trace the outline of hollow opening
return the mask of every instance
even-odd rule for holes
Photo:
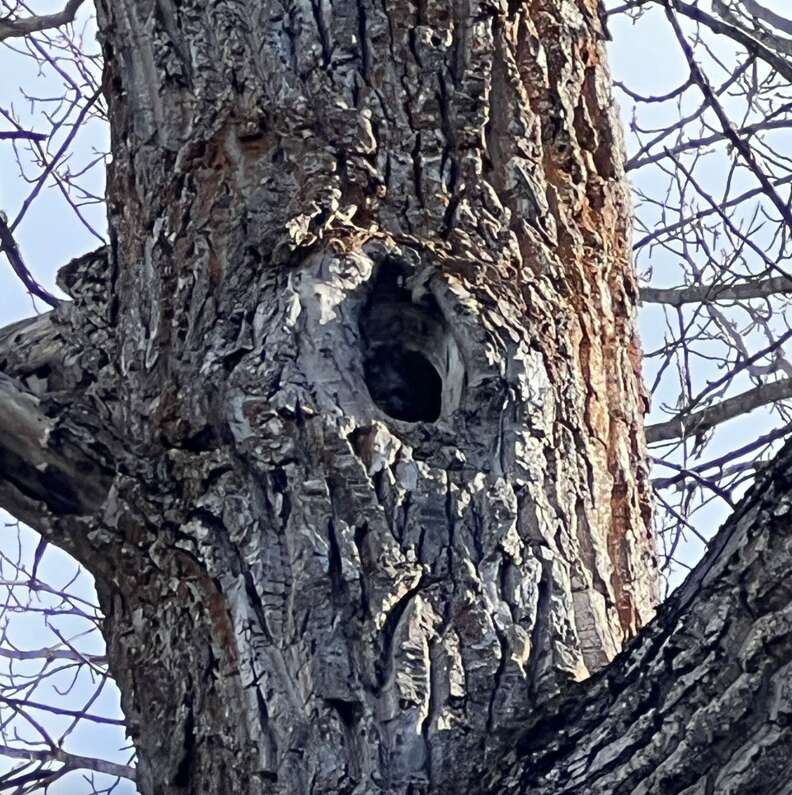
[[[360,318],[363,346],[364,378],[371,398],[375,405],[391,418],[407,422],[435,422],[442,416],[447,416],[458,407],[465,379],[461,356],[438,303],[430,290],[411,287],[406,269],[397,261],[387,260],[380,264],[367,302]]]
[[[397,345],[379,345],[371,351],[365,362],[365,378],[372,399],[385,413],[396,419],[408,422],[434,422],[439,418],[442,407],[443,381],[436,369],[425,356],[417,351],[402,348]]]

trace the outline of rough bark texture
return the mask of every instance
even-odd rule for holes
[[[563,698],[544,707],[541,716],[514,744],[514,750],[488,772],[485,790],[493,795],[576,795],[580,793],[651,795],[670,792],[685,795],[785,795],[792,792],[792,593],[789,576],[792,561],[792,445],[787,445],[770,470],[735,511],[694,573],[660,610],[657,618],[610,667]]]
[[[53,427],[36,453],[0,439],[0,500],[83,561],[97,577],[111,663],[138,753],[142,793],[410,793],[467,791],[482,762],[496,758],[508,734],[564,685],[602,668],[653,614],[656,575],[641,427],[643,408],[634,320],[636,286],[629,260],[627,194],[595,0],[535,0],[521,4],[471,0],[297,0],[293,2],[99,0],[114,155],[107,189],[112,246],[69,265],[60,278],[74,303],[21,330],[0,361],[18,403]],[[53,432],[80,438],[92,491],[64,511],[32,477],[19,483],[8,475],[8,456],[40,458],[63,474],[77,460]],[[46,366],[26,367],[25,345],[46,349]],[[46,345],[36,341],[37,322],[52,326]]]

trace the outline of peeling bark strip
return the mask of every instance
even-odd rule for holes
[[[563,685],[603,667],[653,613],[656,575],[641,424],[643,408],[634,317],[637,290],[629,259],[629,207],[595,1],[555,0],[507,3],[389,0],[201,1],[99,0],[114,157],[109,176],[110,251],[71,264],[60,281],[75,303],[53,314],[64,372],[25,374],[15,358],[0,369],[37,384],[56,425],[78,415],[111,455],[115,481],[89,516],[60,513],[42,528],[94,571],[107,620],[108,654],[139,756],[138,785],[142,793],[433,793],[465,791],[481,760],[495,758],[506,735]]]

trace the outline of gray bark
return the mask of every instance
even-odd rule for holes
[[[609,668],[560,699],[545,706],[488,777],[487,792],[556,795],[589,792],[612,794],[682,793],[689,795],[760,793],[770,795],[792,792],[792,692],[789,685],[792,666],[792,615],[790,605],[792,446],[788,444],[722,529],[695,571],[661,608],[656,619]]]
[[[435,1],[231,2],[116,0],[98,3],[114,151],[108,188],[111,247],[70,264],[60,281],[73,302],[0,343],[1,388],[25,422],[0,440],[0,501],[80,559],[96,575],[110,660],[139,757],[138,785],[142,793],[466,793],[518,726],[561,689],[605,666],[654,613],[656,574],[642,433],[643,406],[634,318],[637,290],[629,259],[629,209],[596,3],[547,0],[518,5]],[[40,461],[82,487],[65,512],[34,475]],[[13,455],[31,462],[21,487],[6,461]],[[62,432],[73,447],[51,443]]]
[[[103,422],[81,393],[80,380],[84,366],[94,366],[94,353],[90,351],[66,353],[66,336],[76,343],[81,334],[72,334],[73,307],[64,304],[59,310],[0,329],[0,463],[0,503],[9,511],[38,530],[52,529],[59,523],[74,525],[78,517],[96,513],[105,501],[113,479],[115,463],[112,451],[117,445],[111,426]]]
[[[760,280],[727,284],[706,284],[675,288],[660,288],[642,287],[640,291],[641,302],[658,303],[679,307],[688,303],[701,303],[721,301],[733,301],[757,298],[767,298],[773,295],[792,292],[792,280],[784,276],[779,276]]]

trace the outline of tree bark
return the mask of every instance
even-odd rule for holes
[[[511,793],[553,795],[594,792],[602,795],[672,793],[691,795],[759,793],[773,795],[790,792],[792,725],[792,693],[789,682],[792,665],[792,617],[789,577],[792,560],[792,531],[790,493],[792,486],[792,445],[787,444],[769,471],[760,480],[719,533],[695,571],[661,608],[656,619],[609,668],[542,709],[505,757],[489,771],[483,791],[505,795]]]
[[[60,280],[74,302],[50,315],[58,346],[50,369],[25,367],[26,339],[4,346],[0,367],[28,421],[53,427],[32,451],[28,428],[0,443],[0,501],[79,558],[97,577],[110,660],[138,755],[138,787],[146,793],[465,793],[519,725],[561,689],[605,666],[654,613],[656,571],[642,430],[643,398],[635,324],[636,284],[629,257],[629,208],[619,132],[604,61],[597,1],[535,0],[525,3],[380,0],[285,2],[99,0],[113,151],[108,186],[110,249],[71,263]],[[79,482],[80,459],[46,441],[62,429],[81,441],[91,493],[62,509],[31,476],[20,489],[7,456],[45,463]]]

